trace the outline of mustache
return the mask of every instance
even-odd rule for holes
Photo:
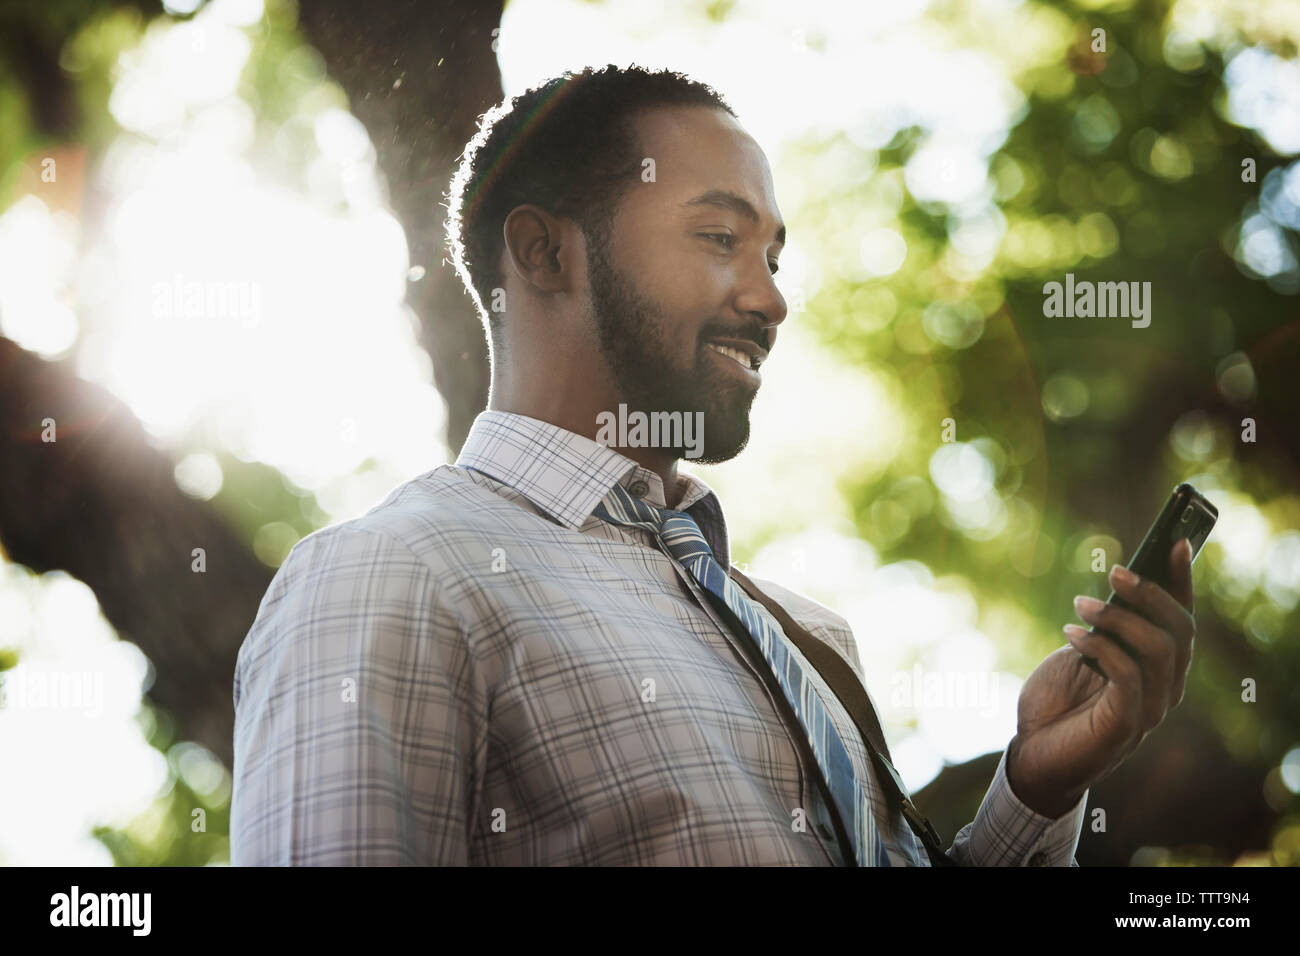
[[[700,337],[701,343],[711,339],[733,339],[744,340],[754,343],[765,351],[771,351],[771,344],[767,330],[757,325],[748,325],[738,328],[730,329],[719,327],[710,327],[702,330]]]

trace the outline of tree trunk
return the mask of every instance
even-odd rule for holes
[[[173,480],[173,461],[152,446],[136,417],[106,390],[78,379],[68,362],[49,362],[0,338],[0,539],[10,559],[40,572],[58,568],[85,582],[94,592],[108,621],[123,638],[136,643],[156,667],[149,698],[175,716],[181,736],[202,743],[230,766],[233,728],[232,683],[235,658],[273,574],[212,507],[182,495]],[[326,59],[330,75],[347,90],[355,115],[367,126],[389,184],[391,204],[406,231],[414,263],[425,266],[426,276],[411,287],[410,304],[422,320],[422,344],[432,357],[437,386],[448,404],[448,443],[458,451],[475,414],[486,404],[488,373],[486,344],[472,304],[451,267],[443,264],[442,204],[456,158],[476,129],[478,116],[502,97],[492,40],[503,3],[418,3],[413,0],[363,5],[337,0],[303,0],[301,29]],[[56,63],[64,38],[25,47],[24,75],[58,77],[57,90],[31,102],[50,136],[76,136],[80,124],[67,116],[66,78]],[[205,552],[206,572],[191,571],[193,548]],[[41,441],[45,418],[54,419],[56,442]],[[153,3],[129,4],[154,12]]]
[[[470,298],[450,264],[444,262],[445,195],[457,159],[476,130],[478,117],[504,97],[491,32],[499,25],[504,2],[395,0],[384,4],[360,4],[352,0],[302,0],[299,29],[325,59],[328,74],[348,92],[352,112],[368,130],[390,189],[389,202],[405,230],[413,263],[425,267],[426,276],[409,287],[408,301],[422,323],[421,343],[432,358],[435,382],[448,407],[447,441],[453,455],[460,450],[475,415],[487,405],[489,378],[488,354],[484,332]]]
[[[232,682],[236,654],[273,574],[209,504],[186,498],[175,485],[172,460],[150,444],[142,426],[128,408],[105,389],[76,378],[69,362],[49,362],[0,337],[0,485],[0,537],[9,558],[40,573],[58,568],[86,583],[94,592],[105,616],[121,637],[138,645],[155,666],[155,679],[148,696],[175,716],[184,737],[200,742],[230,765],[233,727]],[[192,569],[192,549],[203,548],[206,569],[201,573]],[[53,420],[55,441],[45,441],[46,419]]]

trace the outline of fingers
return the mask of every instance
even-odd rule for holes
[[[1186,650],[1194,637],[1195,629],[1194,618],[1172,594],[1152,580],[1140,577],[1117,565],[1110,572],[1109,581],[1117,596],[1125,601],[1131,609],[1161,629],[1167,632],[1179,649]]]
[[[1194,643],[1195,625],[1193,615],[1172,594],[1149,579],[1140,578],[1118,565],[1111,569],[1110,581],[1117,597],[1123,599],[1135,611],[1172,639],[1174,652],[1170,666],[1168,687],[1170,706],[1177,706],[1182,700]],[[1184,538],[1172,549],[1171,560],[1174,582],[1179,580],[1180,566],[1190,576],[1190,549]],[[1101,625],[1102,629],[1114,632],[1108,625]],[[1190,577],[1186,584],[1190,592]]]
[[[1143,682],[1139,664],[1113,641],[1100,634],[1091,634],[1076,625],[1066,625],[1065,632],[1068,642],[1083,655],[1096,658],[1108,679],[1111,691],[1116,695],[1116,704],[1113,710],[1115,719],[1109,723],[1113,737],[1111,743],[1126,743],[1144,734],[1142,714]]]
[[[1118,638],[1131,649],[1132,657],[1121,647],[1115,646],[1116,651],[1133,662],[1140,676],[1141,706],[1141,723],[1143,731],[1147,732],[1159,724],[1168,709],[1174,687],[1175,645],[1169,634],[1134,611],[1081,595],[1075,600],[1076,611],[1082,619],[1096,628]],[[1102,635],[1104,644],[1114,643]],[[1111,676],[1110,668],[1103,661],[1103,666]]]
[[[1101,700],[1109,705],[1110,718],[1102,724],[1112,736],[1140,739],[1162,721],[1166,713],[1182,701],[1195,637],[1191,567],[1191,548],[1186,539],[1181,539],[1172,547],[1169,558],[1169,588],[1161,588],[1155,581],[1143,579],[1116,565],[1108,576],[1115,593],[1111,604],[1082,595],[1075,599],[1076,613],[1098,633],[1089,633],[1076,625],[1065,626],[1068,642],[1084,656],[1094,658],[1108,680],[1107,692]]]

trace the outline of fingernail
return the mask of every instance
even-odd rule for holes
[[[1130,585],[1135,585],[1138,579],[1136,575],[1128,569],[1117,564],[1112,569],[1111,573],[1121,582]]]
[[[1074,603],[1075,609],[1081,614],[1093,613],[1099,610],[1104,606],[1103,602],[1089,596],[1083,595],[1075,596]]]

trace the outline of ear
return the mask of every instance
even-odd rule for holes
[[[581,235],[575,223],[553,216],[536,205],[524,204],[512,210],[503,223],[504,266],[527,284],[540,291],[550,293],[570,291],[575,287],[575,266],[580,265]]]

